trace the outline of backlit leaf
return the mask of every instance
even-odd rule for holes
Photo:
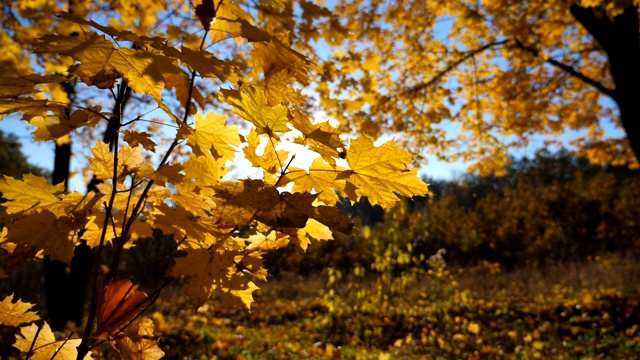
[[[77,347],[80,343],[82,339],[66,339],[56,340],[56,339],[49,325],[45,322],[41,329],[38,331],[38,326],[34,324],[20,328],[20,334],[16,337],[16,341],[13,346],[24,353],[26,353],[31,349],[33,343],[33,352],[29,358],[35,360],[51,360],[55,353],[55,359],[60,360],[73,360],[77,358]],[[84,360],[92,360],[91,353],[84,357]]]
[[[235,156],[240,140],[237,125],[227,125],[225,116],[212,113],[202,116],[198,113],[195,117],[195,125],[194,129],[185,129],[187,139],[190,146],[196,154],[201,155],[207,151],[217,159],[232,160]]]
[[[97,336],[108,335],[113,335],[121,326],[125,325],[137,315],[142,310],[138,307],[148,297],[144,292],[137,290],[138,285],[134,285],[129,279],[119,279],[108,285],[103,289],[100,295],[98,307],[97,327],[96,332]]]
[[[0,303],[0,324],[10,326],[18,326],[24,323],[32,322],[41,319],[35,312],[29,310],[33,307],[33,304],[23,302],[19,300],[13,303],[13,293],[3,299]]]
[[[288,109],[282,105],[277,105],[274,107],[267,105],[267,100],[262,90],[256,90],[251,87],[243,87],[241,91],[233,90],[220,90],[221,99],[234,107],[234,112],[243,118],[254,124],[257,128],[258,134],[266,134],[270,136],[276,136],[274,132],[286,132],[290,130],[287,126],[288,118]]]
[[[404,150],[397,148],[393,141],[386,142],[379,147],[375,146],[372,140],[364,135],[352,141],[347,153],[346,159],[351,169],[341,172],[338,178],[346,180],[348,184],[353,184],[354,188],[346,187],[345,192],[352,198],[358,198],[362,195],[366,195],[373,204],[379,204],[384,207],[393,206],[399,199],[396,194],[410,197],[416,194],[428,194],[427,185],[417,177],[417,169],[408,169],[414,157]]]

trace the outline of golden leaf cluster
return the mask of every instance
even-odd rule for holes
[[[277,18],[291,8],[289,2],[272,2],[267,11],[259,5],[257,20],[242,2],[209,0],[199,3],[184,26],[200,34],[200,41],[167,25],[167,37],[153,30],[152,18],[171,9],[183,10],[181,3],[151,1],[139,6],[125,0],[112,4],[120,22],[102,23],[90,19],[103,19],[93,4],[77,5],[68,12],[48,13],[52,18],[37,28],[30,40],[22,39],[23,51],[39,61],[39,65],[22,72],[0,73],[0,104],[0,117],[18,113],[35,128],[35,141],[54,140],[119,122],[116,139],[110,144],[90,137],[86,171],[93,178],[94,190],[85,195],[64,191],[64,185],[49,185],[45,178],[27,174],[19,180],[8,176],[0,177],[0,191],[6,201],[0,245],[5,251],[9,271],[32,259],[50,258],[69,263],[80,242],[98,250],[110,244],[115,253],[106,273],[95,272],[97,307],[81,339],[56,340],[47,323],[24,326],[14,347],[36,358],[83,358],[95,344],[111,344],[124,359],[156,359],[163,356],[153,336],[153,324],[146,321],[130,326],[143,309],[148,297],[128,280],[116,278],[118,254],[136,245],[138,239],[152,236],[154,228],[173,238],[179,253],[168,277],[184,280],[183,291],[196,307],[217,295],[225,304],[251,307],[257,280],[266,280],[267,273],[262,264],[262,254],[291,244],[304,251],[312,240],[332,240],[332,232],[350,233],[354,224],[335,207],[339,194],[354,201],[363,196],[385,207],[393,206],[402,196],[424,195],[429,189],[410,166],[414,156],[390,142],[377,146],[365,135],[349,140],[327,122],[313,122],[305,110],[307,101],[301,90],[321,68],[294,46],[294,39]],[[5,323],[12,326],[36,320],[26,306],[7,299],[0,306]],[[229,175],[237,159],[244,155],[258,175],[250,179],[236,179]],[[317,155],[307,169],[290,166],[296,154],[290,144],[305,147]],[[81,86],[96,97],[80,103],[83,95],[65,98],[60,88]],[[309,25],[326,10],[306,3],[304,13]],[[128,113],[123,94],[130,90],[135,106]],[[146,106],[159,115],[152,119],[138,109]],[[111,97],[116,110],[104,110]],[[16,34],[28,30],[16,23]],[[20,16],[31,19],[26,8]],[[30,74],[36,68],[43,73]]]

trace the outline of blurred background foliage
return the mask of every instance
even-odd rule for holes
[[[635,256],[640,255],[640,172],[626,168],[594,165],[575,157],[565,150],[553,153],[542,149],[532,158],[519,159],[510,164],[505,177],[483,177],[465,174],[454,180],[427,180],[433,193],[432,197],[409,199],[385,213],[380,207],[370,205],[365,199],[351,205],[346,198],[340,207],[359,222],[361,231],[354,236],[341,238],[336,241],[317,243],[304,256],[298,255],[292,246],[270,256],[267,262],[272,274],[276,275],[285,270],[305,274],[322,269],[327,266],[349,271],[358,266],[375,271],[391,270],[396,274],[412,267],[425,267],[425,261],[441,249],[446,249],[446,261],[449,266],[465,267],[476,266],[484,261],[499,264],[503,269],[512,270],[520,266],[542,267],[564,261],[583,260],[588,256],[611,252],[621,252]]]

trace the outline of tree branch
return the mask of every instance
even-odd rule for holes
[[[503,41],[498,41],[487,44],[479,48],[470,51],[466,53],[463,57],[456,61],[450,64],[444,69],[439,72],[432,78],[428,81],[423,83],[418,84],[404,91],[404,94],[410,93],[414,93],[428,87],[432,85],[442,77],[465,61],[486,50],[492,47],[506,44],[509,40],[501,40]]]
[[[572,67],[568,65],[551,58],[544,60],[551,65],[558,68],[571,76],[576,78],[590,85],[602,93],[614,99],[614,93],[613,89],[608,88],[601,83],[593,79],[578,71]],[[515,41],[515,46],[530,53],[535,57],[539,57],[540,55],[537,49],[525,45],[517,39]]]

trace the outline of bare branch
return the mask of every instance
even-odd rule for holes
[[[505,45],[509,40],[503,40],[490,43],[476,49],[466,52],[464,56],[456,61],[450,64],[444,69],[439,72],[432,78],[428,81],[414,86],[404,91],[404,94],[410,93],[414,93],[428,87],[432,85],[442,77],[461,64],[467,60],[484,51],[495,46]]]
[[[553,66],[558,68],[571,76],[576,78],[590,85],[602,93],[614,99],[614,93],[613,89],[608,88],[601,83],[576,70],[576,69],[569,65],[560,62],[556,60],[548,57],[545,61]],[[515,40],[515,46],[526,51],[533,55],[535,57],[539,57],[540,55],[537,49],[525,45],[521,42],[519,40]]]

